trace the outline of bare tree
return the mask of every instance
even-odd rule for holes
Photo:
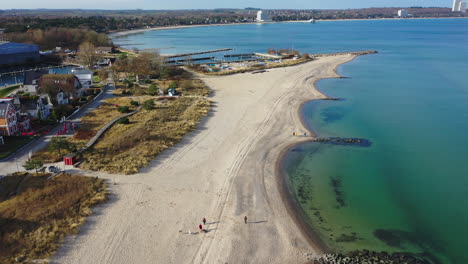
[[[78,56],[80,63],[81,63],[89,68],[91,68],[96,64],[97,64],[100,58],[100,55],[96,53],[96,50],[94,45],[88,42],[83,42],[79,47]]]

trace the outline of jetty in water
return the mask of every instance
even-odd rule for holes
[[[225,49],[208,50],[210,51],[195,52],[191,53],[177,54],[165,56],[165,57],[170,59],[171,58],[184,57],[198,55],[211,53],[227,51],[231,51],[233,49],[229,48],[223,48]]]
[[[165,61],[168,63],[179,63],[195,61],[208,60],[213,60],[216,58],[213,56],[209,57],[194,58],[186,59],[177,59]]]

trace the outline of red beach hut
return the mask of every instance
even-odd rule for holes
[[[64,161],[65,165],[74,165],[74,164],[76,161],[76,155],[75,153],[71,153],[64,156]]]

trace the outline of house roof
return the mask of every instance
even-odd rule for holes
[[[93,71],[89,70],[73,70],[72,73],[76,75],[82,75],[89,74],[93,75]]]
[[[39,47],[38,45],[30,44],[16,43],[10,42],[6,42],[4,43],[0,43],[0,55],[7,55],[21,53],[39,52]]]
[[[39,86],[43,89],[47,87],[54,89],[57,91],[60,89],[65,90],[63,91],[69,92],[73,91],[76,87],[75,86],[75,81],[79,83],[79,80],[75,75],[71,74],[46,74],[41,77]]]
[[[112,51],[112,47],[96,47],[95,50],[98,51],[103,51],[110,52]]]
[[[34,71],[29,71],[25,72],[23,85],[32,85],[34,80],[37,80],[44,75],[49,73],[49,71],[47,70],[38,70]]]
[[[46,74],[41,77],[44,79],[62,80],[70,80],[77,79],[75,78],[77,77],[72,74]]]

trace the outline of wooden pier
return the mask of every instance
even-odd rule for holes
[[[256,55],[253,53],[248,53],[246,54],[234,54],[224,55],[224,57],[237,57],[241,58],[246,57],[252,57]]]
[[[190,53],[178,54],[170,55],[164,57],[168,58],[186,57],[189,56],[198,55],[211,53],[227,51],[233,50],[230,48],[227,48],[223,49],[219,49],[206,51]]]
[[[193,61],[210,60],[214,60],[215,57],[213,56],[209,57],[194,58],[186,59],[178,59],[165,61],[168,63],[180,63]]]

